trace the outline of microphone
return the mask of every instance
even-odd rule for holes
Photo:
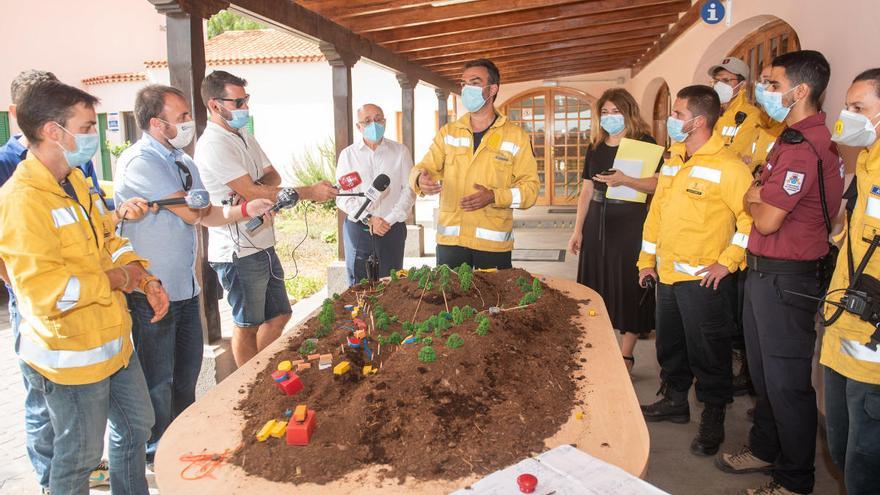
[[[299,200],[299,196],[294,188],[283,188],[278,192],[275,204],[270,208],[269,212],[276,212],[284,208],[292,208]],[[258,228],[263,225],[266,213],[253,218],[246,223],[245,228],[248,233],[252,233]]]
[[[339,183],[338,188],[344,191],[350,190],[354,188],[362,183],[362,179],[358,172],[356,171],[344,175],[340,177],[338,181]]]
[[[354,220],[359,220],[364,211],[371,202],[377,200],[382,192],[386,190],[390,183],[390,179],[388,175],[384,174],[379,174],[374,180],[371,187],[363,194],[366,198],[363,204],[354,216]]]
[[[156,200],[148,202],[148,206],[152,207],[154,205],[163,206],[186,205],[190,208],[195,209],[204,209],[210,207],[210,197],[208,192],[203,189],[193,189],[188,191],[185,197]]]

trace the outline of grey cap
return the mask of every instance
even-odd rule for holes
[[[726,57],[720,63],[709,68],[708,73],[709,76],[714,76],[715,71],[720,68],[724,69],[732,73],[740,76],[744,79],[748,79],[750,71],[749,66],[743,61],[737,58],[731,57]]]

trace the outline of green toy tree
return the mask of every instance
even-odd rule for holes
[[[418,358],[420,361],[428,363],[436,361],[436,353],[431,346],[426,345],[419,350]]]
[[[398,281],[397,270],[396,270],[393,268],[391,268],[389,273],[390,279],[392,283]]]
[[[464,320],[466,320],[473,316],[473,315],[477,314],[477,310],[469,305],[464,306],[461,310]]]
[[[522,306],[531,304],[537,301],[538,295],[534,292],[527,292],[523,296],[519,302],[519,305]]]
[[[473,270],[467,263],[463,263],[458,267],[457,272],[459,279],[459,286],[461,291],[466,292],[470,291],[471,286],[473,281]]]
[[[464,339],[457,333],[452,333],[448,338],[445,345],[449,348],[454,349],[458,348],[464,345]]]
[[[442,291],[446,291],[449,285],[451,273],[449,266],[444,264],[437,268],[438,278],[438,286]]]
[[[314,353],[317,347],[316,343],[310,339],[306,339],[301,345],[298,350],[299,354],[306,356],[310,354]]]
[[[461,309],[457,306],[452,309],[452,323],[455,325],[459,325],[463,323],[465,319],[465,317]]]
[[[485,315],[479,314],[476,319],[478,323],[475,333],[480,336],[484,336],[488,334],[490,327],[490,322],[489,318]]]
[[[316,337],[321,338],[329,334],[332,330],[336,317],[333,302],[329,297],[323,301],[321,310],[318,316],[319,328],[315,331]]]
[[[532,291],[534,294],[535,292],[538,297],[540,297],[542,293],[542,286],[540,281],[538,278],[534,278],[532,282]]]
[[[400,333],[395,331],[387,338],[387,342],[391,344],[398,345],[402,342],[403,338]]]
[[[433,337],[428,336],[421,338],[421,342],[425,345],[432,345],[433,341]]]

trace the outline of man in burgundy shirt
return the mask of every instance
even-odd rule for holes
[[[757,397],[748,447],[736,454],[720,454],[715,463],[724,471],[738,473],[761,471],[772,473],[772,482],[753,493],[786,495],[811,493],[813,488],[817,417],[815,392],[811,384],[811,367],[816,335],[815,330],[816,301],[796,295],[792,292],[818,297],[822,289],[819,277],[821,261],[829,252],[828,234],[820,191],[823,184],[828,215],[834,216],[839,209],[843,188],[842,166],[820,108],[820,100],[829,80],[830,66],[820,52],[806,50],[780,55],[773,60],[767,98],[769,115],[788,126],[774,146],[761,177],[746,193],[744,201],[754,221],[748,244],[747,262],[751,271],[746,283],[743,320],[748,362]]]

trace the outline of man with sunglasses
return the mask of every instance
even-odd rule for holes
[[[211,207],[199,210],[183,205],[168,206],[137,221],[126,221],[121,224],[121,234],[128,237],[136,250],[151,261],[152,270],[162,281],[171,301],[168,313],[164,318],[157,320],[145,296],[137,292],[126,295],[133,322],[133,337],[136,349],[147,383],[156,420],[146,446],[147,462],[151,463],[161,436],[174,418],[194,401],[196,384],[202,363],[203,336],[199,310],[199,287],[195,274],[196,252],[196,225],[217,226],[262,214],[274,204],[268,199],[256,199],[236,206]],[[123,153],[118,162],[114,186],[115,198],[120,201],[136,196],[154,200],[184,197],[191,190],[205,189],[193,160],[182,149],[192,142],[196,127],[183,93],[170,86],[153,85],[142,88],[137,94],[134,107],[136,122],[143,132],[142,138]]]
[[[236,364],[240,366],[277,338],[290,317],[291,308],[284,284],[284,272],[274,248],[275,242],[274,227],[270,220],[251,233],[247,230],[244,221],[210,228],[208,260],[217,272],[233,311],[234,328],[232,346]],[[246,129],[249,119],[248,95],[245,90],[246,81],[225,71],[214,71],[205,78],[201,87],[202,98],[210,113],[210,120],[196,147],[195,160],[213,203],[263,198],[275,201],[280,191],[281,178],[256,140]],[[322,181],[313,185],[294,188],[297,198],[321,202],[333,199],[338,192],[328,181]]]
[[[714,133],[719,134],[723,141],[724,145],[736,153],[747,165],[752,159],[752,151],[751,146],[758,133],[760,110],[749,102],[747,89],[750,70],[747,64],[738,58],[726,57],[718,64],[713,66],[708,70],[708,74],[711,78],[713,88],[718,95],[722,105],[722,114],[714,127]]]

